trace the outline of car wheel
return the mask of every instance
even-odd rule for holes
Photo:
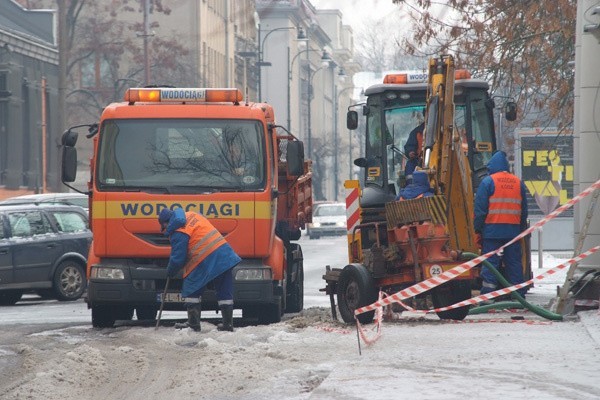
[[[53,288],[57,299],[61,301],[71,301],[79,299],[82,295],[86,287],[84,268],[80,263],[74,260],[66,260],[59,264],[54,275]]]
[[[10,291],[0,291],[0,305],[10,306],[16,304],[21,298],[23,293],[24,292],[20,291],[8,290]]]

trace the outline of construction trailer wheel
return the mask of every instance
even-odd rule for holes
[[[337,287],[337,291],[338,307],[343,320],[347,323],[354,323],[354,311],[359,308],[374,303],[377,299],[377,288],[374,286],[374,282],[370,273],[363,265],[357,264],[349,264],[341,271]],[[374,311],[370,311],[357,316],[357,319],[363,324],[372,322],[374,317]]]
[[[452,280],[454,281],[447,282],[437,287],[432,290],[432,300],[435,308],[439,308],[451,305],[471,298],[471,280]],[[468,315],[469,309],[468,305],[463,307],[440,312],[436,313],[440,319],[463,320]]]

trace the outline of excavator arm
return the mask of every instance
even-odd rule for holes
[[[445,55],[438,58],[432,58],[429,62],[429,70],[426,117],[426,124],[424,136],[424,168],[428,173],[436,194],[442,195],[446,198],[447,227],[450,238],[450,247],[462,251],[477,252],[474,229],[474,197],[470,167],[467,155],[463,148],[463,143],[466,139],[460,136],[458,131],[454,127],[454,116],[455,112],[454,93],[455,66],[453,56]]]

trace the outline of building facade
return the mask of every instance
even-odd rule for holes
[[[304,141],[306,156],[313,161],[313,185],[316,200],[340,200],[343,196],[343,178],[348,177],[351,154],[350,135],[345,128],[345,114],[352,97],[352,77],[360,68],[352,59],[353,49],[352,31],[350,27],[342,24],[342,14],[337,10],[317,10],[308,0],[293,0],[273,2],[266,0],[255,0],[260,20],[258,40],[259,100],[272,104],[276,111],[277,123],[285,127],[294,135]]]
[[[56,116],[58,103],[58,49],[54,34],[55,30],[54,15],[53,11],[29,11],[10,0],[2,0],[0,4],[0,199],[19,194],[47,191],[60,191],[62,186],[59,173],[60,157],[60,131],[59,120]]]

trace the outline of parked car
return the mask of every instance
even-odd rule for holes
[[[44,193],[42,194],[34,194],[18,196],[7,199],[0,202],[0,205],[15,204],[43,203],[75,205],[84,208],[87,213],[89,208],[88,197],[86,194],[76,193]]]
[[[80,207],[76,206],[44,204],[23,204],[21,205],[0,205],[0,305],[11,305],[20,300],[24,292],[34,291],[43,295],[49,295],[63,301],[69,301],[79,299],[86,289],[87,281],[85,274],[88,250],[92,239],[87,213]]]
[[[313,207],[313,212],[312,223],[309,224],[307,230],[310,239],[317,239],[321,236],[328,235],[340,235],[346,233],[346,208],[345,203],[323,203]]]

